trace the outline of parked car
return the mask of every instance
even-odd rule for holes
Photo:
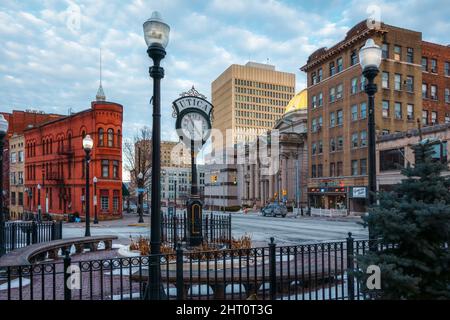
[[[265,216],[271,216],[275,217],[278,215],[282,215],[280,216],[284,217],[286,216],[288,211],[285,205],[284,204],[274,203],[269,203],[269,204],[262,208],[261,211],[262,215]]]

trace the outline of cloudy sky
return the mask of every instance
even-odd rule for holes
[[[163,118],[163,138],[175,139],[171,102],[193,85],[210,99],[210,83],[232,63],[243,64],[249,60],[276,65],[277,70],[296,73],[297,91],[305,87],[305,76],[299,69],[312,51],[323,46],[329,46],[342,39],[349,28],[372,14],[380,15],[382,20],[390,24],[421,31],[425,40],[450,44],[450,7],[447,1],[426,1],[412,0],[390,1],[374,1],[371,8],[369,2],[356,0],[339,1],[213,0],[135,0],[131,1],[113,0],[58,1],[54,0],[18,1],[0,0],[0,110],[31,109],[67,114],[69,108],[78,111],[88,108],[95,96],[99,80],[99,48],[103,53],[103,86],[108,100],[120,103],[124,106],[124,136],[131,137],[139,127],[151,125],[151,110],[149,103],[152,88],[148,72],[149,61],[141,25],[150,16],[153,10],[158,10],[171,27],[170,40],[163,65],[166,73],[162,86]]]

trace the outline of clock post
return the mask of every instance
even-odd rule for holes
[[[198,246],[202,243],[203,239],[202,226],[202,215],[203,203],[200,198],[198,191],[198,183],[196,161],[196,153],[194,144],[194,140],[191,140],[191,182],[191,189],[190,196],[187,202],[188,226],[188,241],[190,246]]]
[[[191,157],[191,190],[189,198],[186,204],[187,208],[187,241],[189,246],[198,246],[202,244],[203,240],[202,223],[203,203],[200,198],[198,185],[198,181],[196,161],[197,151],[200,150],[210,135],[213,112],[213,107],[211,103],[207,101],[205,96],[199,93],[193,86],[192,89],[179,95],[182,96],[173,102],[174,114],[177,118],[175,126],[181,141],[190,149]]]

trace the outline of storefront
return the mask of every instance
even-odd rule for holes
[[[367,211],[368,194],[366,186],[354,186],[349,188],[350,190],[349,194],[350,198],[349,205],[349,212],[362,213]]]
[[[330,209],[335,209],[344,210],[348,208],[347,201],[347,187],[323,187],[321,188],[308,188],[308,193],[309,205],[311,208]]]

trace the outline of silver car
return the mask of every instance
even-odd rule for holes
[[[261,212],[263,216],[271,216],[275,217],[278,215],[282,215],[280,216],[285,217],[286,216],[288,211],[285,205],[283,204],[274,203],[270,203],[261,209]]]

